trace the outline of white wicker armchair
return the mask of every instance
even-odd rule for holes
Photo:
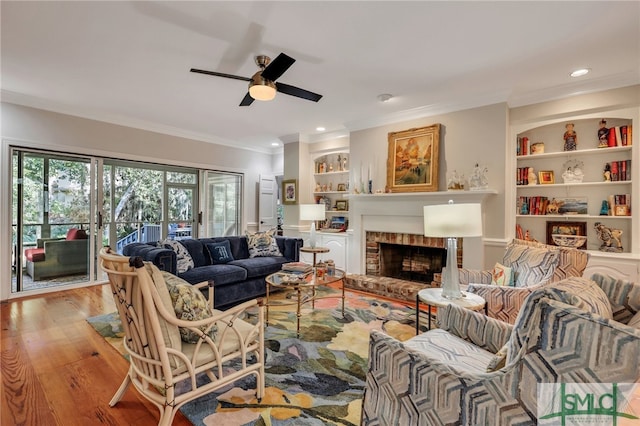
[[[131,384],[160,410],[159,425],[170,425],[177,411],[187,402],[209,393],[246,376],[256,375],[256,395],[259,400],[264,394],[264,325],[263,308],[255,299],[224,311],[213,310],[213,317],[195,321],[180,320],[175,315],[170,296],[162,275],[155,266],[144,264],[140,258],[130,258],[111,253],[109,248],[103,248],[100,253],[100,265],[108,275],[115,300],[125,333],[124,346],[130,358],[130,367],[126,377],[110,402],[110,407],[116,405]],[[181,340],[179,328],[187,329],[199,336],[196,343],[187,343]],[[258,319],[254,325],[240,318],[250,307]],[[196,376],[206,374],[210,381],[200,384]],[[213,293],[210,285],[209,305],[213,307]],[[185,391],[179,391],[175,388],[180,382]],[[213,337],[211,331],[217,327],[217,336]]]

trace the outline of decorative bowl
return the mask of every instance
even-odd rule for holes
[[[572,235],[556,234],[552,234],[552,238],[555,244],[559,246],[566,247],[580,248],[584,245],[587,240],[587,236]]]

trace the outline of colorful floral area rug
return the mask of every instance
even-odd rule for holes
[[[339,297],[317,300],[313,310],[308,303],[303,309],[300,326],[300,338],[296,338],[296,322],[295,305],[274,307],[270,308],[269,323],[265,332],[266,372],[266,394],[259,403],[255,396],[255,377],[243,379],[218,391],[187,404],[181,408],[182,413],[195,425],[265,425],[282,426],[359,425],[367,362],[370,330],[382,330],[400,340],[405,340],[415,335],[415,310],[401,304],[377,299],[357,293],[347,292],[344,319],[341,313]],[[118,317],[116,313],[92,318],[88,320],[100,334],[122,353],[122,333]],[[334,291],[325,295],[340,295]],[[284,301],[284,292],[279,297]]]

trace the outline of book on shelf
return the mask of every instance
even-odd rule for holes
[[[312,265],[302,262],[290,262],[282,265],[282,271],[288,272],[299,273],[307,273],[311,271],[312,269]]]
[[[529,141],[528,137],[518,137],[517,142],[516,150],[516,154],[519,156],[523,156],[528,155],[529,147]]]
[[[624,125],[620,126],[611,127],[609,130],[607,143],[608,147],[614,147],[627,146],[632,145],[632,125]]]
[[[609,163],[610,165],[611,181],[626,181],[631,180],[631,159],[626,159],[628,160],[613,161]]]

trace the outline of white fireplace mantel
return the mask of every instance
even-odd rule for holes
[[[347,196],[349,200],[349,232],[352,236],[349,246],[348,265],[347,272],[357,274],[365,274],[365,235],[367,231],[408,233],[422,235],[424,226],[423,215],[423,209],[424,205],[443,204],[451,200],[455,203],[482,203],[489,196],[497,194],[496,190],[483,190],[479,191],[450,191],[407,193],[359,194],[351,194]],[[464,238],[463,267],[481,270],[484,265],[482,238]]]

